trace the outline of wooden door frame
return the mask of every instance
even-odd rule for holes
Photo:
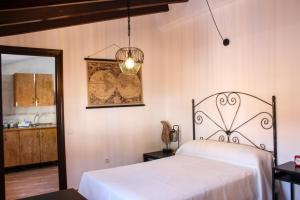
[[[50,49],[34,48],[22,47],[8,46],[4,46],[0,45],[0,90],[2,91],[2,75],[1,54],[10,54],[23,55],[36,56],[55,57],[55,71],[56,93],[55,97],[56,99],[56,112],[57,128],[58,162],[59,182],[59,186],[60,190],[68,188],[67,187],[66,159],[65,152],[65,143],[64,120],[64,112],[63,89],[63,51],[61,50]],[[3,130],[3,123],[2,96],[2,92],[0,94],[0,120],[1,124],[0,137],[0,199],[5,199],[5,185],[4,162],[4,153]]]

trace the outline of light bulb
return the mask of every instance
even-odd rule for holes
[[[132,69],[135,65],[135,64],[134,60],[130,57],[126,59],[125,64],[126,68],[128,69]]]

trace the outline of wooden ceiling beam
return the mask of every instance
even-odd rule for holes
[[[107,1],[109,0],[1,0],[0,3],[0,8],[1,10],[12,9],[18,9],[34,7],[39,7],[63,4],[74,4],[79,3],[96,2],[100,2]],[[112,0],[111,0],[110,1],[114,1]]]
[[[15,0],[1,0],[0,3],[0,10],[11,10],[26,9],[42,7],[60,6],[67,5],[76,5],[92,3],[104,3],[111,2],[115,4],[124,3],[128,2],[126,1],[128,0],[38,0],[40,1],[34,0],[21,0],[23,1]],[[171,4],[167,2],[176,3],[186,2],[189,0],[165,0],[165,4]],[[142,3],[147,0],[130,0],[131,4],[133,5],[138,2]],[[152,2],[156,3],[156,0],[152,0]],[[160,0],[160,2],[164,3],[164,0]]]
[[[108,12],[126,10],[127,8],[127,0],[116,0],[114,1],[97,2],[93,2],[82,4],[78,4],[54,6],[46,7],[32,8],[17,10],[0,10],[0,25],[17,23],[30,21],[52,19],[50,18],[70,17],[78,15],[86,14],[94,12]],[[187,2],[189,0],[131,0],[131,9],[147,7],[152,6],[166,5],[166,4]]]
[[[100,12],[96,12],[89,14],[82,15],[73,17],[68,17],[60,18],[56,19],[42,20],[35,22],[22,23],[18,24],[0,26],[0,36],[6,36],[26,33],[46,30],[64,27],[78,25],[103,21],[122,18],[127,16],[127,10],[120,10],[122,11],[104,12],[106,13]],[[131,16],[137,16],[150,14],[170,11],[168,5],[159,5],[161,6],[156,6],[141,8],[131,9]]]

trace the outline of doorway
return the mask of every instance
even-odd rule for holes
[[[45,49],[5,46],[0,46],[0,69],[1,75],[0,81],[1,85],[0,104],[0,119],[2,126],[0,134],[0,199],[4,199],[21,198],[29,196],[36,195],[50,191],[67,188],[66,173],[64,123],[63,100],[63,54],[62,50]],[[35,183],[38,185],[45,185],[40,192],[36,193],[28,187],[31,181],[26,178],[33,175],[37,177],[35,180],[41,180],[45,183]],[[31,190],[21,196],[14,196],[17,192],[12,190],[12,188],[20,188],[27,189]],[[16,183],[15,179],[20,179],[18,186],[11,185]]]

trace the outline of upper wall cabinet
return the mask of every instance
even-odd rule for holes
[[[51,74],[35,74],[17,73],[15,74],[14,75],[14,105],[17,107],[41,106],[53,105],[54,103],[53,85],[52,76]]]
[[[34,74],[33,74],[18,73],[14,74],[14,104],[17,108],[18,106],[22,107],[31,106],[35,106],[36,101],[35,96],[35,91]]]
[[[52,105],[54,104],[53,85],[52,76],[51,74],[36,74],[35,77],[36,93],[36,97],[37,105],[41,106]]]

